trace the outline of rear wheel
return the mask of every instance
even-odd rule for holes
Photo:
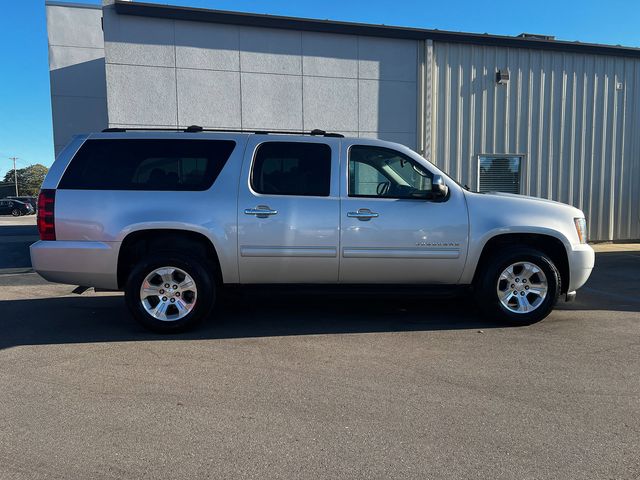
[[[553,309],[559,296],[560,288],[560,275],[550,258],[538,250],[523,247],[509,249],[496,254],[488,261],[486,270],[476,283],[475,287],[477,303],[488,318],[500,320],[522,325],[532,324],[545,318]]]
[[[191,328],[208,316],[215,302],[216,294],[212,271],[208,263],[198,257],[175,252],[154,252],[134,267],[125,286],[125,295],[127,306],[137,321],[147,328],[158,333],[176,333]]]

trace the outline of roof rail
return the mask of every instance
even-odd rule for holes
[[[101,131],[105,133],[121,133],[129,131],[170,131],[190,133],[209,132],[242,133],[247,133],[265,135],[273,134],[296,135],[304,135],[343,138],[345,136],[338,133],[328,132],[318,129],[314,129],[308,132],[302,131],[277,131],[255,130],[231,129],[224,129],[206,128],[196,125],[191,125],[183,129],[181,128],[142,127],[126,128],[116,127],[106,128]]]

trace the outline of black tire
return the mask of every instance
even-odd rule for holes
[[[128,278],[125,288],[125,298],[127,306],[136,320],[146,328],[157,333],[167,334],[183,332],[195,326],[209,315],[215,303],[216,297],[216,287],[213,269],[210,263],[195,255],[181,253],[170,251],[158,251],[151,253],[133,268]],[[148,275],[156,269],[169,266],[178,268],[184,271],[194,280],[197,290],[197,296],[193,309],[185,316],[176,320],[159,320],[146,311],[141,299],[140,290],[143,282]]]
[[[20,210],[16,209],[13,209],[11,213],[12,215],[12,216],[16,217],[21,216],[21,214]]]
[[[514,247],[498,252],[485,262],[474,286],[476,302],[487,319],[500,321],[518,325],[529,325],[544,319],[553,309],[559,297],[561,286],[561,278],[557,269],[550,258],[543,253],[532,248],[522,247]],[[501,273],[510,266],[518,262],[529,262],[540,268],[545,275],[548,287],[546,297],[535,309],[526,313],[516,313],[511,311],[502,304],[498,296],[498,283]]]

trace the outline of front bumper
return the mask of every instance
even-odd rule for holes
[[[567,292],[572,292],[578,289],[586,283],[593,269],[595,262],[595,253],[591,246],[587,244],[580,244],[578,245],[573,245],[571,249],[568,252],[568,260],[570,277],[569,284],[567,288]]]
[[[34,270],[45,279],[52,282],[108,289],[117,289],[117,267],[120,242],[68,241],[39,241],[30,246],[31,261]]]

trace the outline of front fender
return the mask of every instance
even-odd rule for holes
[[[513,234],[520,234],[543,235],[553,237],[560,241],[563,245],[567,254],[571,251],[571,243],[565,235],[553,229],[542,227],[498,227],[488,231],[481,236],[470,241],[467,259],[460,281],[461,284],[471,284],[473,280],[481,256],[486,246],[492,239],[502,235]]]

